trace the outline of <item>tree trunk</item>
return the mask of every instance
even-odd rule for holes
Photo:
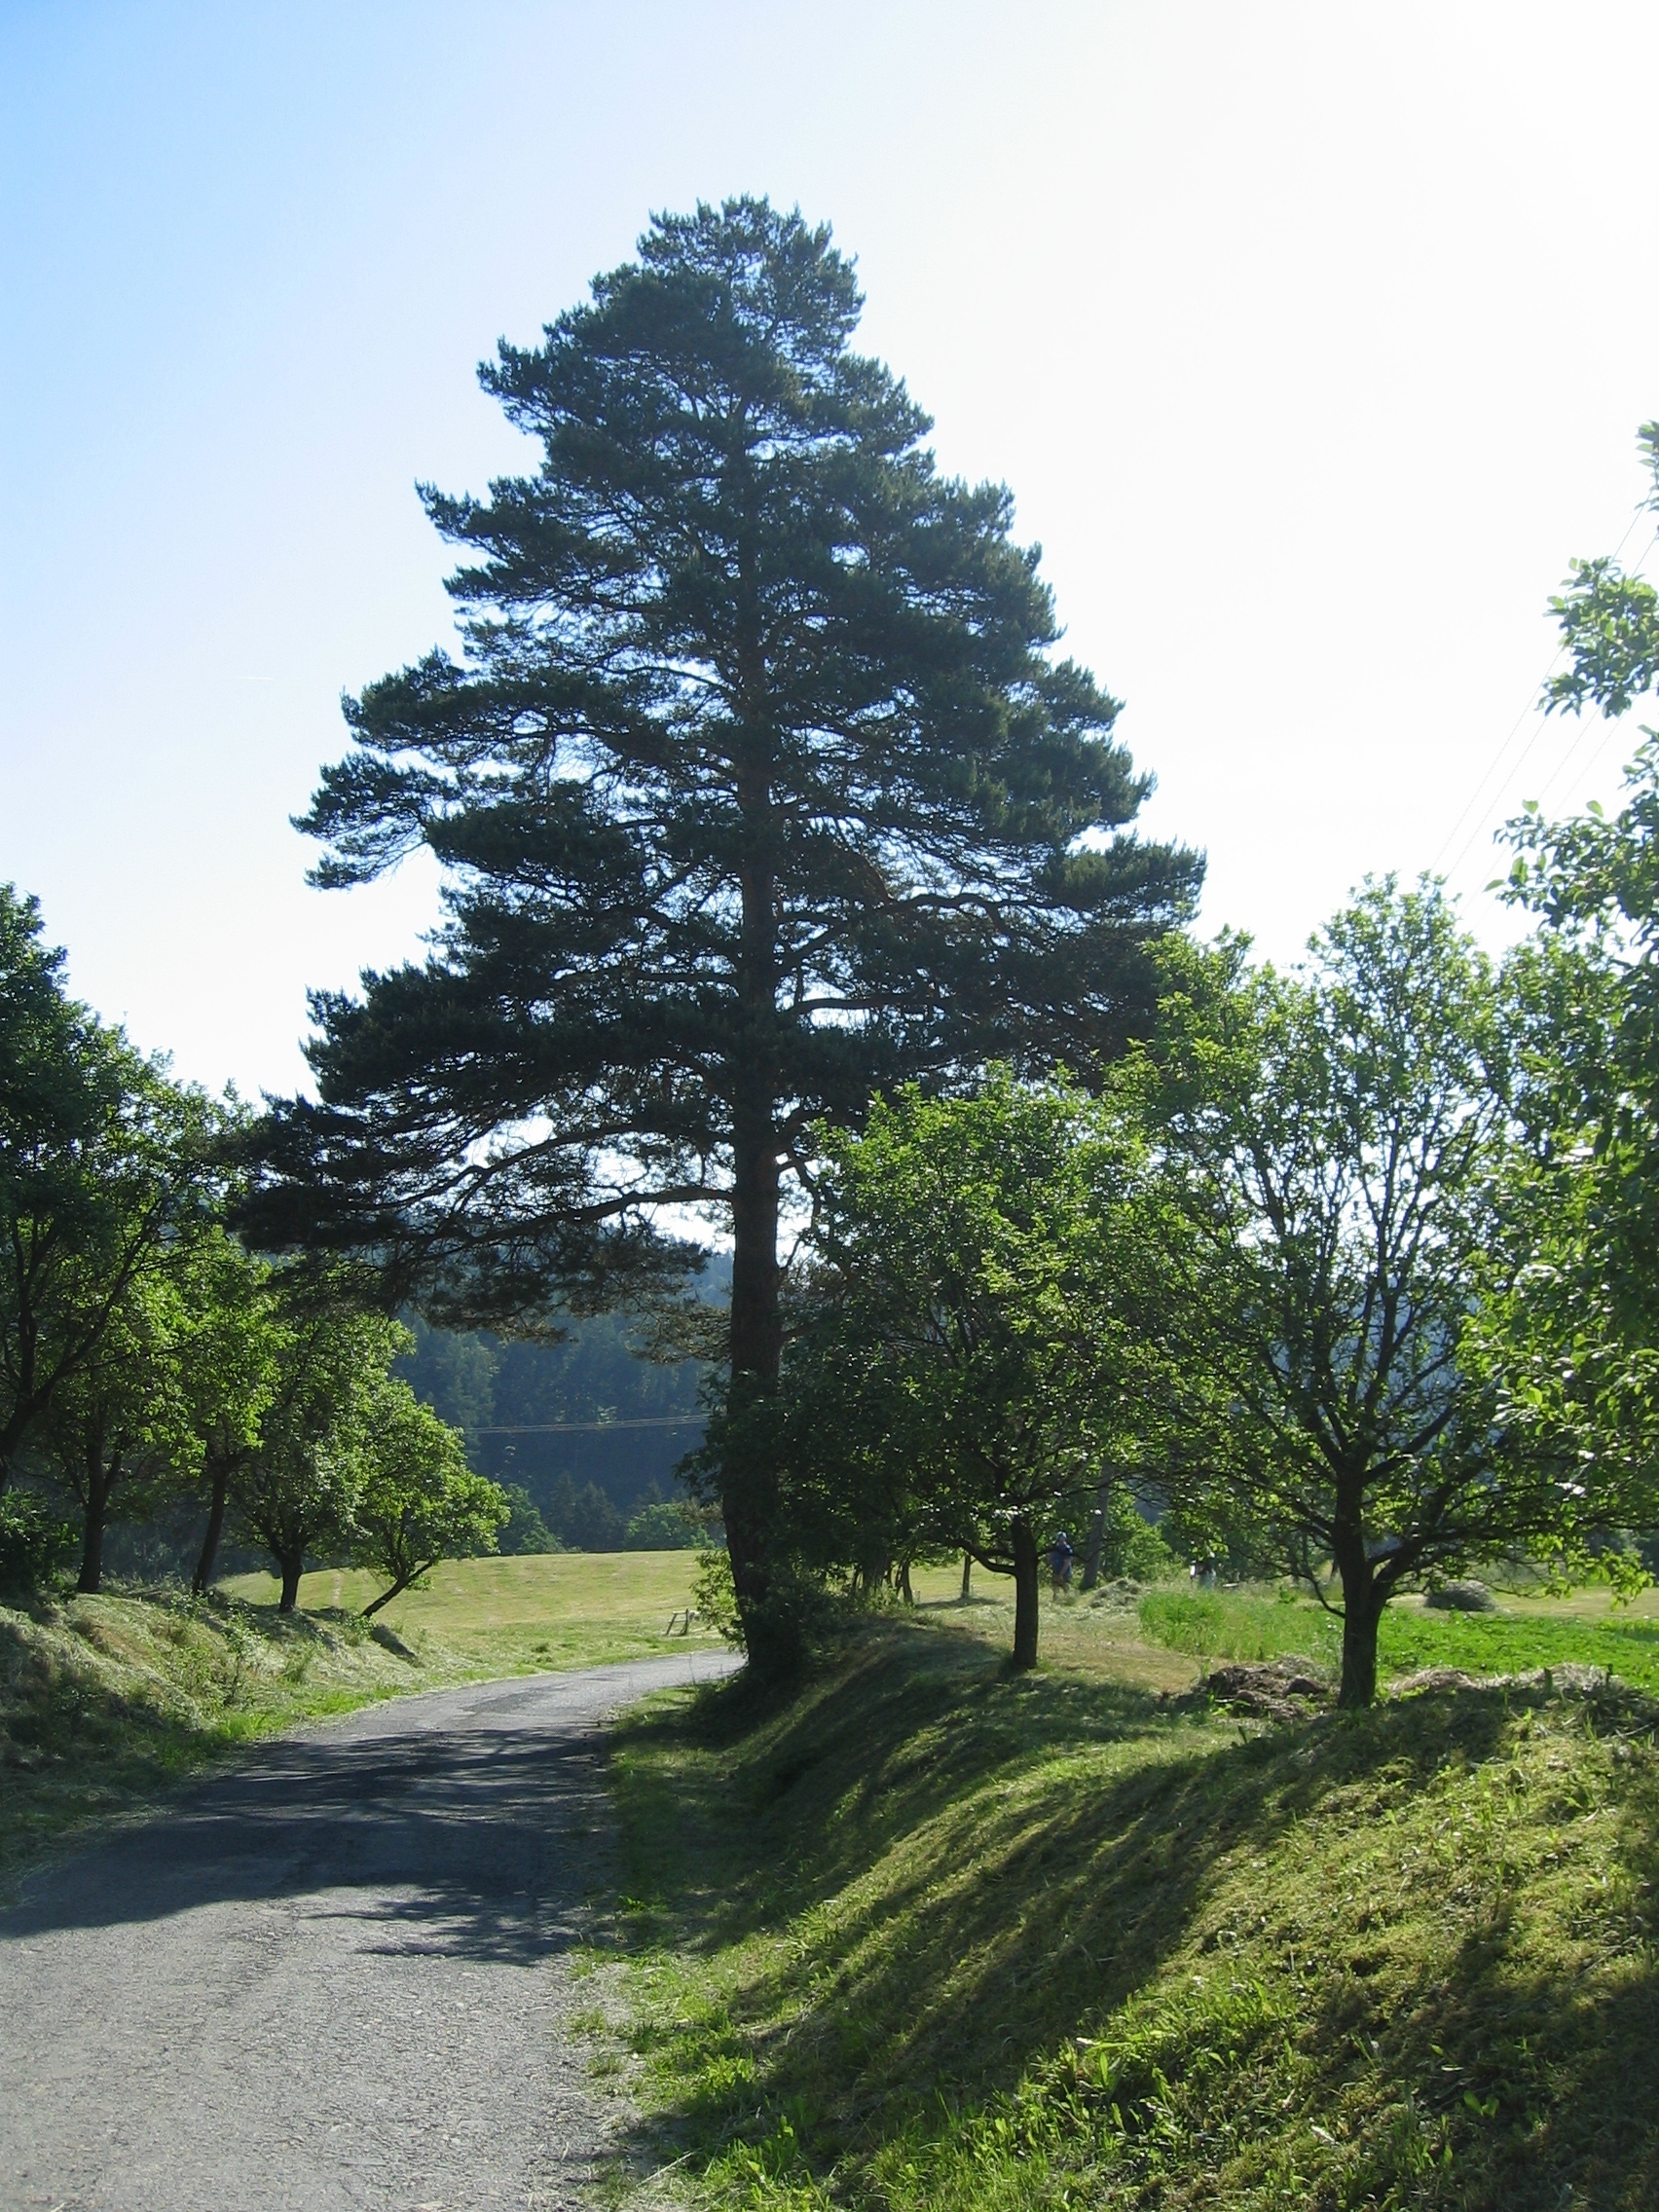
[[[370,1619],[426,1571],[436,1562],[429,1562],[410,1574],[393,1581],[388,1588],[362,1608],[360,1617],[365,1620]]]
[[[769,1098],[755,1094],[766,1086],[751,1086],[748,1101],[740,1100],[734,1119],[733,1232],[729,1407],[737,1419],[775,1390],[781,1360],[781,1324],[776,1248],[779,1205],[778,1153]],[[775,1508],[775,1472],[767,1440],[755,1430],[740,1432],[722,1472],[721,1504],[736,1603],[747,1657],[756,1676],[778,1679],[792,1671],[800,1658],[799,1635],[775,1602],[767,1554]]]
[[[281,1576],[281,1589],[278,1607],[279,1613],[290,1614],[296,1612],[300,1582],[303,1571],[304,1554],[301,1550],[279,1558]]]
[[[1035,1532],[1028,1521],[1022,1517],[1014,1520],[1012,1530],[1015,1587],[1015,1621],[1013,1663],[1016,1669],[1029,1669],[1037,1663],[1039,1621],[1039,1555]]]
[[[1346,1500],[1339,1490],[1339,1511],[1333,1534],[1333,1556],[1342,1578],[1344,1605],[1343,1661],[1339,1704],[1343,1709],[1368,1709],[1376,1699],[1378,1632],[1382,1605],[1367,1554],[1358,1496]]]
[[[0,1424],[0,1494],[4,1494],[11,1486],[14,1476],[16,1459],[28,1425],[28,1419],[18,1410],[15,1410],[13,1415],[4,1424]]]
[[[1339,1703],[1345,1709],[1364,1709],[1375,1703],[1377,1691],[1377,1648],[1382,1606],[1376,1587],[1367,1569],[1353,1584],[1344,1575],[1343,1667]]]
[[[100,1455],[90,1458],[87,1468],[86,1507],[82,1552],[76,1588],[79,1594],[97,1594],[101,1585],[102,1556],[109,1504],[118,1460],[105,1467]]]
[[[1114,1478],[1109,1470],[1103,1473],[1097,1488],[1095,1504],[1090,1526],[1081,1585],[1082,1592],[1091,1591],[1098,1583],[1101,1569],[1106,1523]]]
[[[910,1561],[906,1558],[901,1562],[898,1587],[900,1598],[907,1604],[914,1605],[915,1601],[910,1572]]]
[[[212,1578],[226,1513],[230,1474],[229,1464],[213,1462],[209,1512],[202,1545],[192,1583],[193,1594],[199,1597],[205,1595]]]
[[[973,1555],[964,1551],[962,1566],[960,1603],[967,1604],[971,1598]]]

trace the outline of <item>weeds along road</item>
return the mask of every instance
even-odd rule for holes
[[[547,1677],[521,1677],[387,1703],[271,1744],[162,1814],[38,1875],[0,1922],[0,2205],[78,2212],[314,2212],[323,2207],[545,2209],[571,2203],[601,2146],[601,2110],[566,2022],[575,2001],[567,1958],[587,1902],[607,1889],[602,1729],[612,1709],[653,1689],[720,1674],[736,1662],[706,1652]]]

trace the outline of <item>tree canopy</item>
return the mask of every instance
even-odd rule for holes
[[[1136,1124],[1065,1086],[1027,1087],[1000,1068],[974,1096],[930,1098],[913,1086],[872,1107],[863,1135],[825,1131],[815,1181],[815,1284],[786,1355],[782,1463],[788,1535],[834,1564],[857,1564],[871,1540],[889,1550],[949,1547],[1015,1579],[1014,1664],[1029,1667],[1037,1658],[1040,1548],[1099,1490],[1102,1471],[1146,1458],[1169,1396],[1159,1334],[1162,1283],[1181,1231]]]
[[[664,1206],[719,1207],[734,1235],[729,1362],[736,1391],[767,1387],[779,1367],[779,1199],[821,1120],[856,1125],[871,1093],[920,1075],[963,1077],[997,1055],[1030,1074],[1063,1059],[1086,1077],[1151,1017],[1151,941],[1188,912],[1201,874],[1196,855],[1124,833],[1150,785],[1113,735],[1118,704],[1066,658],[1035,550],[1014,543],[1010,493],[942,477],[924,444],[930,422],[885,366],[852,350],[861,305],[852,265],[799,216],[743,200],[653,221],[638,251],[527,349],[503,343],[481,381],[543,454],[536,473],[498,480],[484,498],[424,492],[430,518],[463,555],[449,586],[462,613],[463,659],[436,652],[347,702],[354,749],[327,773],[304,826],[325,843],[319,883],[362,883],[424,846],[444,870],[446,918],[427,960],[313,1000],[318,1103],[291,1102],[268,1125],[259,1235],[373,1250],[395,1290],[441,1315],[516,1324],[638,1294],[691,1258],[660,1234]],[[761,1532],[774,1504],[766,1469],[729,1470],[722,1504],[742,1611],[762,1596]]]
[[[222,1119],[203,1094],[169,1083],[164,1063],[145,1057],[66,993],[63,952],[43,946],[38,903],[0,883],[0,1492],[14,1480],[20,1455],[61,1392],[95,1364],[157,1274],[173,1267],[203,1224],[221,1185],[212,1153]]]
[[[1641,1493],[1607,1465],[1589,1470],[1524,1408],[1488,1320],[1529,1265],[1527,1241],[1506,1221],[1503,1197],[1514,1167],[1513,1028],[1500,980],[1432,882],[1407,892],[1374,883],[1315,940],[1309,964],[1297,976],[1245,968],[1235,951],[1192,956],[1166,1006],[1162,1064],[1169,1145],[1200,1262],[1171,1321],[1186,1341],[1173,1369],[1220,1384],[1222,1423],[1194,1431],[1189,1457],[1171,1468],[1172,1493],[1200,1523],[1206,1507],[1248,1523],[1256,1554],[1318,1591],[1325,1561],[1342,1575],[1344,1703],[1372,1702],[1380,1611],[1395,1593],[1509,1548],[1557,1545],[1641,1509]]]

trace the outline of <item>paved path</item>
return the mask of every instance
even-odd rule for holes
[[[382,1705],[272,1744],[166,1813],[40,1875],[0,1923],[0,2206],[76,2212],[311,2212],[357,2209],[545,2212],[572,2203],[600,2143],[601,2110],[588,2085],[587,2053],[562,2027],[576,1998],[566,1960],[586,1899],[605,1888],[602,1727],[609,1711],[650,1689],[725,1671],[726,1657],[693,1653],[650,1662],[465,1687]]]

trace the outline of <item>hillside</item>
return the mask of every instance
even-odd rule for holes
[[[652,2120],[633,2150],[651,2168],[675,2158],[722,2205],[1006,2208],[1028,2205],[1272,2207],[1644,2208],[1659,2200],[1659,2003],[1653,1890],[1659,1871],[1659,1708],[1621,1682],[1571,1691],[1552,1682],[1429,1689],[1356,1714],[1264,1727],[1070,1663],[1016,1678],[973,1632],[877,1623],[782,1712],[756,1713],[740,1686],[664,1701],[630,1723],[615,1766],[631,1859],[622,1928],[627,2040]]]

